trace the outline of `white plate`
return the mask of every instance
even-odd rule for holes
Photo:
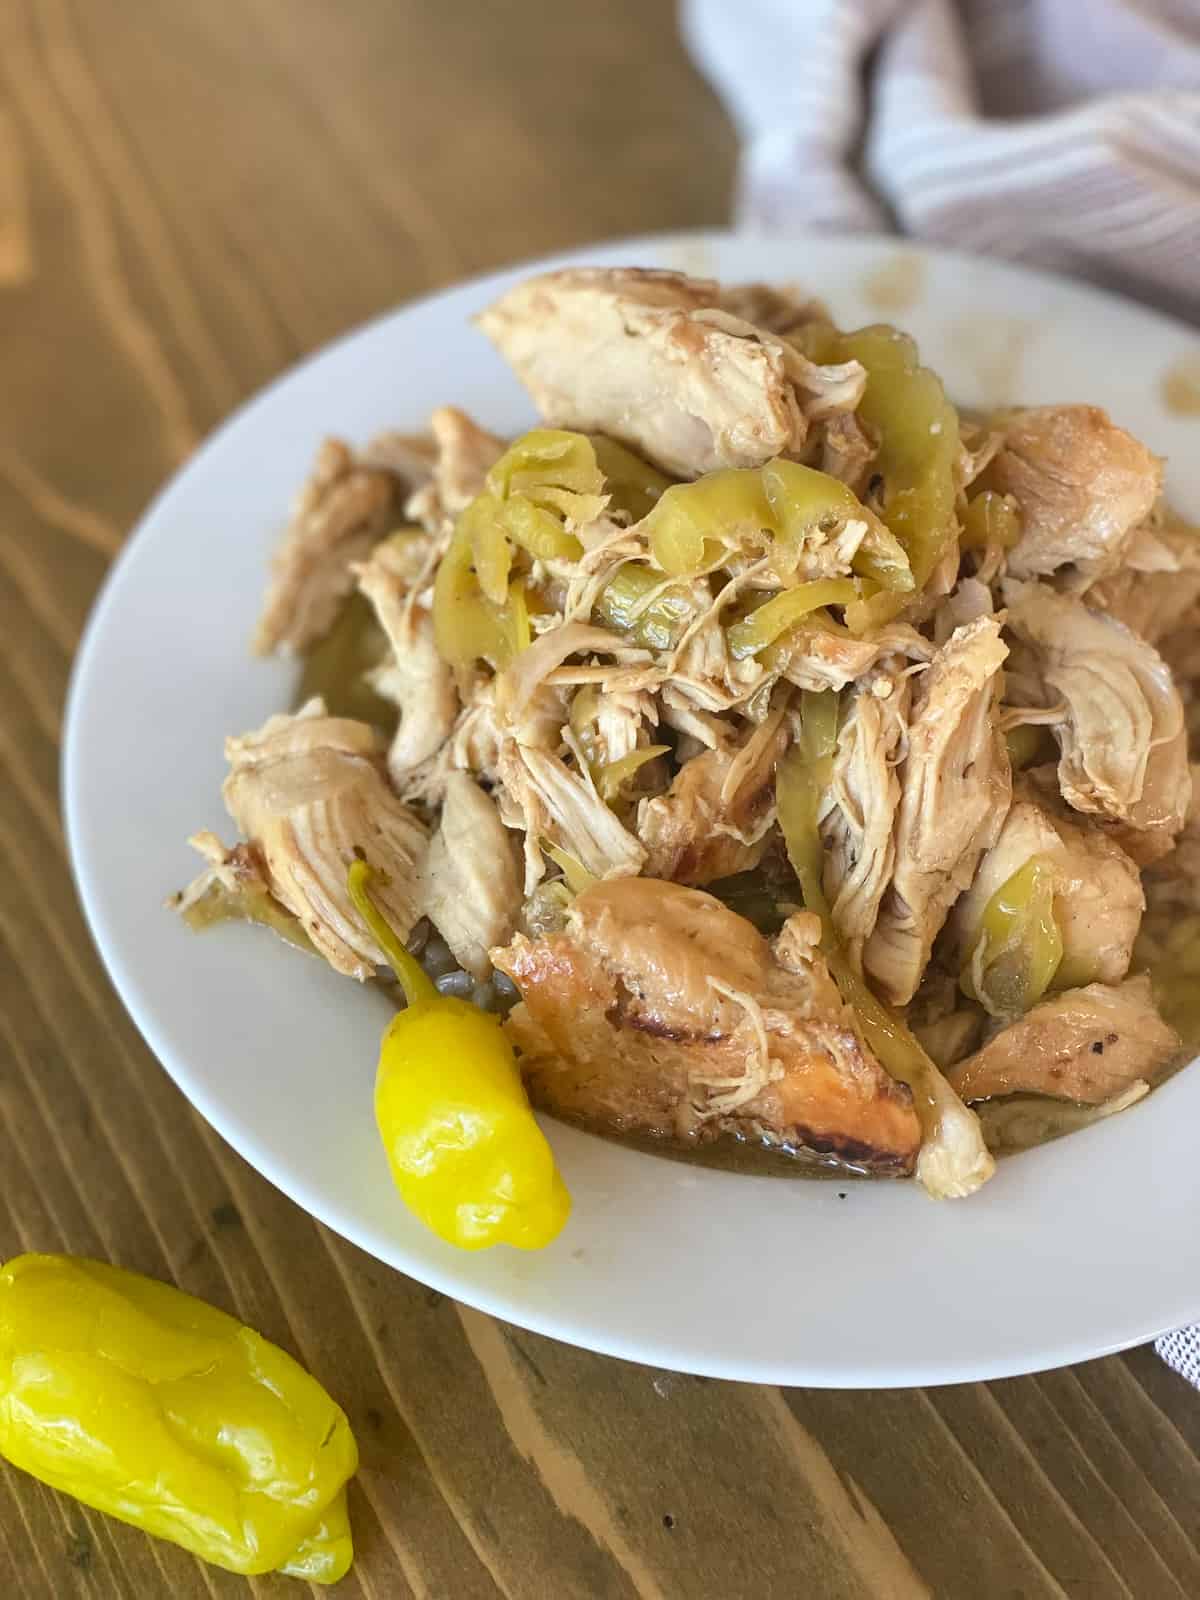
[[[394,1196],[372,1119],[372,1082],[384,1003],[252,927],[192,934],[160,905],[197,867],[184,837],[205,824],[230,837],[220,800],[223,739],[289,704],[295,670],[247,656],[268,556],[289,500],[324,433],[362,440],[386,424],[416,430],[436,403],[459,403],[502,432],[518,432],[532,417],[526,397],[467,318],[530,267],[467,284],[387,316],[314,356],[248,404],[208,442],[151,507],[103,591],[78,658],[69,706],[63,791],[72,855],[89,921],[116,985],[153,1050],[198,1109],[249,1162],[314,1216],[384,1261],[467,1303],[542,1333],[611,1354],[706,1375],[807,1385],[884,1386],[988,1378],[1034,1370],[1113,1351],[1200,1316],[1200,1066],[1181,1074],[1128,1113],[1066,1140],[1002,1162],[996,1180],[967,1202],[934,1204],[912,1183],[797,1182],[702,1171],[550,1124],[548,1129],[576,1203],[569,1227],[548,1251],[459,1254],[421,1230]],[[914,303],[895,313],[962,402],[1095,400],[1171,459],[1171,486],[1182,507],[1200,514],[1200,429],[1163,409],[1158,383],[1196,336],[1153,314],[1066,282],[951,254],[907,252],[916,264],[893,273],[896,242],[830,238],[788,242],[700,235],[636,240],[577,253],[577,261],[669,266],[736,279],[798,280],[828,299],[843,324],[879,319],[878,293],[911,289]]]

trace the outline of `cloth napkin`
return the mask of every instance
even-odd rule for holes
[[[685,44],[725,101],[743,140],[734,220],[746,229],[784,233],[801,226],[844,231],[894,231],[1089,278],[1200,322],[1200,0],[736,0],[683,0],[681,22]],[[1200,1325],[1162,1336],[1155,1348],[1174,1370],[1200,1389]]]
[[[725,101],[743,139],[736,212],[740,227],[784,233],[801,224],[845,231],[898,231],[985,254],[1037,264],[1112,286],[1200,321],[1200,3],[1196,0],[732,0],[682,0],[682,31],[694,57]]]

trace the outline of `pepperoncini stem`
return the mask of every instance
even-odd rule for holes
[[[347,883],[349,894],[353,903],[386,957],[402,987],[409,1007],[429,1004],[439,998],[436,988],[417,960],[403,945],[374,902],[368,887],[376,873],[367,861],[358,859],[349,867]]]
[[[730,652],[737,661],[757,654],[772,644],[798,621],[815,610],[831,605],[846,605],[860,598],[863,591],[860,583],[852,579],[837,578],[812,580],[782,591],[729,628],[727,635]]]

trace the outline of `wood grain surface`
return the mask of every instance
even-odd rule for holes
[[[28,1248],[93,1253],[167,1278],[248,1320],[315,1371],[346,1407],[363,1450],[351,1503],[359,1559],[339,1593],[375,1597],[688,1597],[1075,1597],[1193,1600],[1200,1595],[1200,1399],[1146,1350],[1039,1377],[943,1390],[861,1394],[767,1389],[697,1380],[606,1360],[507,1328],[400,1277],[323,1230],[252,1172],[192,1112],[139,1039],[95,958],[71,887],[57,808],[58,737],[72,650],[107,564],[152,492],[239,399],[320,342],[396,302],[482,268],[608,235],[719,222],[726,215],[734,158],[732,130],[681,54],[666,0],[507,0],[4,0],[0,7],[0,1109],[0,1257]],[[0,1475],[0,1597],[209,1596],[300,1593],[289,1579],[243,1580],[218,1572],[5,1469]]]

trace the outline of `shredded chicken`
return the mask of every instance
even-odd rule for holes
[[[478,323],[520,376],[544,420],[556,426],[602,432],[622,441],[665,470],[686,478],[722,467],[756,466],[774,457],[797,455],[804,443],[809,419],[855,409],[866,381],[862,367],[853,362],[837,367],[818,367],[781,339],[719,309],[717,285],[663,271],[575,268],[523,282],[480,316]]]
[[[519,986],[523,1000],[508,1021],[534,1101],[549,1110],[613,1130],[700,1142],[726,1135],[815,1152],[881,1173],[911,1171],[920,1141],[909,1091],[888,1076],[865,1048],[810,938],[782,939],[778,955],[750,925],[700,890],[634,877],[590,889],[573,903],[565,932],[534,942],[520,936],[492,959]]]
[[[740,749],[727,746],[692,756],[682,767],[666,795],[641,802],[636,832],[647,850],[646,875],[699,886],[758,866],[775,819],[774,775],[789,738],[782,708],[753,731]]]
[[[333,623],[342,602],[354,587],[352,564],[361,561],[398,520],[405,483],[390,470],[361,463],[345,443],[331,437],[322,444],[310,475],[294,504],[291,520],[273,561],[271,578],[253,645],[260,655],[279,650],[300,652],[321,637]]]
[[[543,841],[553,844],[574,859],[586,872],[597,878],[638,873],[646,861],[646,850],[600,798],[589,772],[571,769],[558,755],[508,739],[501,747],[498,768],[500,781],[519,813],[525,832],[525,894],[533,893],[544,871]]]
[[[817,426],[816,432],[819,439],[820,453],[816,463],[820,469],[843,482],[861,496],[867,491],[878,451],[877,443],[853,411],[838,413]]]
[[[1161,521],[1152,521],[1135,530],[1127,545],[1122,567],[1087,588],[1087,604],[1115,618],[1150,644],[1157,644],[1188,618],[1200,602],[1200,530],[1166,514]]]
[[[416,815],[397,799],[386,782],[378,734],[364,724],[327,716],[322,702],[314,699],[294,715],[272,716],[259,730],[226,741],[230,770],[223,789],[226,806],[242,837],[254,846],[264,866],[270,893],[297,917],[310,941],[336,971],[361,979],[370,977],[385,958],[350,901],[346,883],[347,870],[359,851],[367,851],[380,874],[379,902],[401,939],[406,938],[420,915],[420,874],[427,847],[426,831]]]
[[[1031,1092],[1088,1104],[1102,1104],[1140,1079],[1152,1082],[1177,1054],[1181,1041],[1156,1010],[1149,979],[1143,975],[1111,987],[1098,983],[1064,992],[1034,1007],[1024,1017],[1002,1029],[981,1050],[950,1068],[947,1077],[963,1099],[969,1102],[1020,1092]]]
[[[397,787],[402,787],[412,772],[437,754],[454,728],[459,706],[452,672],[436,651],[431,613],[415,603],[407,552],[386,541],[378,547],[371,561],[355,569],[359,589],[371,603],[392,650],[390,662],[372,672],[370,680],[377,693],[400,709],[400,723],[388,753],[388,770]]]
[[[490,946],[505,943],[513,934],[522,899],[514,839],[502,824],[494,801],[464,772],[454,772],[447,780],[438,827],[431,841],[425,868],[424,909],[462,968],[481,981],[491,976]]]
[[[1047,575],[1068,569],[1064,576],[1079,588],[1117,568],[1135,531],[1150,514],[1161,490],[1162,464],[1144,445],[1114,424],[1100,407],[1076,405],[1033,408],[1012,413],[1005,421],[1003,446],[986,472],[989,487],[1015,496],[1021,511],[1021,540],[1008,557],[1008,573],[1023,578]]]
[[[900,771],[901,793],[895,832],[895,868],[863,955],[865,968],[891,1003],[905,1005],[915,993],[936,938],[954,901],[970,883],[981,855],[995,842],[1011,799],[1011,775],[1007,753],[993,716],[1001,687],[1001,666],[1007,654],[996,618],[984,617],[956,630],[917,685],[908,733],[907,754]]]
[[[841,728],[828,798],[829,806],[821,821],[821,833],[827,851],[823,884],[831,905],[833,920],[854,964],[861,969],[863,947],[875,928],[881,900],[893,874],[896,856],[894,825],[902,788],[895,767],[907,730],[910,683],[902,680],[886,698],[881,699],[865,684],[854,695]]]
[[[1094,406],[1061,404],[974,418],[958,414],[905,337],[846,344],[817,303],[761,283],[730,288],[665,270],[565,269],[518,284],[477,320],[529,392],[544,425],[508,441],[452,406],[434,411],[426,438],[384,433],[361,451],[326,442],[279,549],[257,647],[308,651],[304,684],[381,726],[329,715],[320,699],[230,743],[226,799],[241,839],[196,836],[207,869],[173,902],[194,926],[231,917],[263,923],[360,979],[382,958],[348,898],[347,867],[365,855],[385,917],[434,965],[455,960],[451,983],[491,1004],[493,962],[521,991],[508,1027],[539,1105],[610,1129],[693,1143],[726,1138],[915,1179],[936,1196],[966,1196],[993,1174],[990,1151],[1063,1132],[1131,1105],[1176,1053],[1177,1031],[1200,1048],[1200,816],[1187,749],[1200,756],[1200,535],[1163,503],[1161,461]],[[870,349],[872,383],[858,360],[822,366],[803,351]],[[1010,1097],[980,1118],[950,1086],[971,1098]]]
[[[1078,811],[1107,817],[1169,845],[1184,823],[1190,798],[1186,732],[1181,701],[1169,668],[1155,650],[1118,622],[1045,585],[1008,583],[1004,587],[1010,628],[1032,652],[1032,660],[1023,661],[1023,674],[1040,683],[1043,705],[1063,704],[1064,712],[1053,728],[1060,747],[1059,779],[1064,799]]]
[[[486,476],[505,449],[505,441],[477,424],[469,415],[456,407],[447,406],[436,409],[430,416],[430,429],[436,451],[431,478],[407,501],[406,514],[433,532],[439,532],[484,489]]]

